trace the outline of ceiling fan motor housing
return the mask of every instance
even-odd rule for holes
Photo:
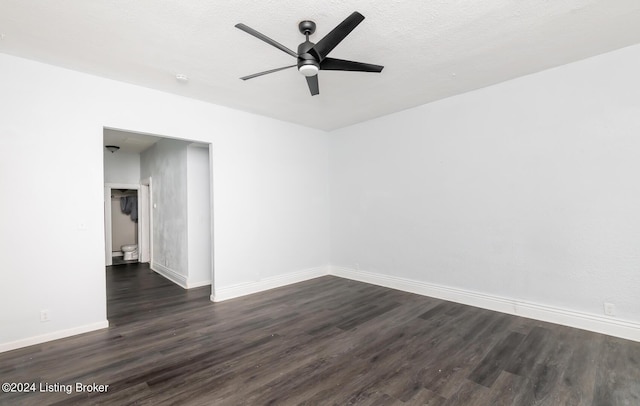
[[[308,52],[315,44],[307,40],[298,46],[298,61],[297,65],[299,72],[305,76],[313,76],[317,74],[319,70],[320,66],[319,62]]]

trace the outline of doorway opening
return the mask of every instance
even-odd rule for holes
[[[150,240],[149,236],[150,228],[150,178],[146,184],[127,184],[105,183],[105,262],[106,266],[120,265],[129,263],[150,261]]]
[[[212,163],[211,144],[104,127],[104,144],[105,230],[105,261],[108,273],[117,263],[148,262],[148,266],[135,268],[154,272],[185,289],[211,286],[213,281]],[[127,226],[132,226],[131,213],[127,214],[133,201],[137,205],[138,215],[133,235],[129,227],[128,239],[114,239],[119,232],[114,221],[127,220]],[[137,246],[137,256],[130,250],[131,246]]]
[[[134,189],[112,189],[110,197],[111,215],[112,264],[114,265],[138,262],[140,256],[139,236],[138,226],[139,222],[138,197],[138,190]]]

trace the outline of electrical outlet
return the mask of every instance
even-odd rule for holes
[[[50,321],[50,311],[46,309],[40,311],[40,321],[42,322],[46,322]]]
[[[615,305],[612,303],[605,302],[604,305],[604,312],[606,315],[613,316],[615,315]]]

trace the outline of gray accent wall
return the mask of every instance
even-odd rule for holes
[[[154,205],[151,210],[153,225],[152,235],[153,247],[153,259],[152,267],[159,267],[187,278],[188,274],[187,217],[187,142],[169,139],[163,139],[141,154],[141,178],[152,177],[151,199]]]

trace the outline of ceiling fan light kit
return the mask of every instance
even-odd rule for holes
[[[308,64],[306,65],[302,65],[298,67],[298,71],[304,76],[308,77],[317,75],[319,71],[319,67],[313,64]]]
[[[297,53],[259,32],[241,23],[234,26],[296,58],[297,64],[269,70],[242,77],[243,81],[296,66],[301,74],[306,78],[309,89],[312,96],[319,94],[318,73],[321,70],[352,71],[363,72],[381,72],[384,66],[326,57],[352,30],[364,20],[364,16],[358,12],[354,12],[317,43],[310,42],[309,37],[316,31],[316,24],[312,21],[307,20],[300,22],[298,27],[300,31],[307,39],[298,46]]]

